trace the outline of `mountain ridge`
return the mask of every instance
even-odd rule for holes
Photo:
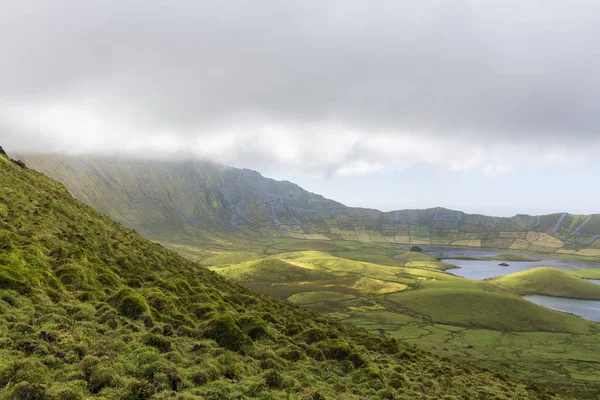
[[[385,212],[369,208],[351,207],[308,191],[293,183],[264,177],[258,172],[195,159],[160,161],[103,156],[79,156],[19,154],[18,158],[32,167],[65,184],[74,196],[122,223],[156,240],[180,242],[220,242],[232,237],[343,240],[421,245],[499,248],[537,252],[570,254],[595,257],[600,255],[600,214],[585,215],[562,213],[534,216],[519,214],[512,217],[493,217],[442,208],[398,210]]]

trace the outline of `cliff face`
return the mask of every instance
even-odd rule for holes
[[[488,247],[554,253],[576,253],[581,255],[600,256],[600,215],[578,215],[563,213],[539,216],[517,215],[511,218],[504,218],[470,214],[441,208],[384,212],[371,209],[353,208],[304,190],[293,183],[265,178],[256,172],[195,160],[173,162],[101,157],[71,157],[59,155],[20,155],[28,165],[64,183],[74,196],[118,221],[154,239],[177,242],[184,236],[206,242],[217,242],[223,238],[248,237],[286,237],[304,239],[339,239],[369,242],[388,242],[417,245],[448,245],[470,247]]]

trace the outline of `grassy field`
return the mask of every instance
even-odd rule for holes
[[[278,251],[268,255],[268,265],[281,266],[280,276],[265,268],[265,259],[226,266],[211,267],[218,273],[256,289],[315,310],[382,336],[398,339],[443,356],[485,364],[499,373],[515,374],[525,380],[552,386],[564,392],[576,393],[578,398],[592,398],[600,387],[600,355],[595,351],[600,335],[600,325],[575,316],[541,307],[522,299],[521,295],[532,293],[573,297],[595,298],[600,288],[577,277],[595,277],[596,270],[580,271],[561,271],[545,268],[538,268],[498,279],[474,281],[443,272],[453,266],[430,255],[377,245],[369,246],[352,242],[336,242],[343,250],[324,251],[321,243],[311,250],[309,241],[302,246],[279,244],[269,249]],[[399,285],[387,292],[380,291],[388,285]],[[286,252],[286,248],[307,250]]]

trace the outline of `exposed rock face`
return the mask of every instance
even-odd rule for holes
[[[3,155],[8,157],[8,156],[1,146],[0,147],[0,155]]]
[[[11,161],[17,165],[22,168],[27,168],[25,163],[21,160],[11,159]]]

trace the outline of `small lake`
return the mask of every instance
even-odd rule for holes
[[[507,275],[513,273],[522,271],[536,267],[543,266],[564,270],[574,270],[594,268],[600,268],[600,263],[562,258],[555,257],[544,255],[520,253],[509,250],[499,251],[492,251],[457,248],[428,247],[423,250],[430,254],[441,254],[444,261],[459,267],[458,269],[453,269],[446,271],[452,274],[475,280],[479,280]],[[484,257],[488,257],[510,252],[514,254],[518,254],[541,261],[525,262],[505,261],[510,266],[498,266],[503,261],[491,260],[457,260],[451,258],[457,256]]]
[[[452,269],[446,272],[471,279],[479,280],[501,276],[541,266],[550,267],[563,270],[575,270],[595,268],[600,268],[600,263],[554,257],[547,255],[530,254],[514,252],[510,250],[498,251],[493,251],[458,248],[428,247],[423,250],[430,254],[442,255],[443,260],[460,268]],[[574,314],[591,321],[600,322],[600,301],[575,299],[537,295],[523,297],[525,299],[541,306],[560,311]],[[540,261],[524,262],[505,261],[509,266],[498,266],[503,261],[491,260],[457,260],[451,258],[456,256],[489,257],[503,253],[509,253],[522,255]],[[600,285],[600,279],[587,279],[591,282]]]
[[[537,295],[530,296],[524,296],[525,299],[541,306],[560,311],[574,314],[580,316],[585,319],[596,322],[600,322],[600,301],[572,299],[566,298]]]

